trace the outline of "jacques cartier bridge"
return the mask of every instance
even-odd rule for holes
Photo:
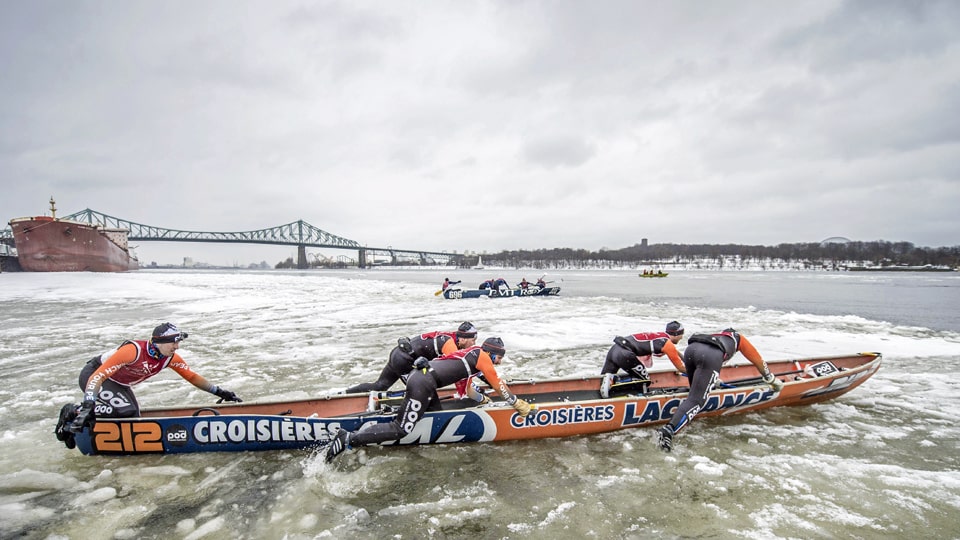
[[[462,265],[464,256],[452,253],[362,246],[357,242],[329,233],[301,220],[274,227],[250,231],[232,232],[188,231],[164,228],[146,225],[111,216],[88,208],[59,219],[82,222],[107,228],[128,230],[128,241],[196,242],[258,244],[298,246],[297,268],[308,268],[306,247],[348,250],[357,251],[357,263],[360,268],[365,268],[380,257],[389,257],[390,264],[451,265]],[[0,231],[0,243],[14,246],[12,230],[8,228]]]

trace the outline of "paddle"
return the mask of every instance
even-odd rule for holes
[[[611,396],[616,393],[626,393],[635,390],[643,390],[648,383],[652,382],[648,379],[635,378],[628,376],[616,377],[610,388],[610,394]]]
[[[721,381],[720,387],[724,388],[732,388],[742,386],[747,386],[763,382],[762,376],[753,377],[731,381]],[[794,374],[802,373],[804,370],[794,370],[775,374],[773,375],[776,377]]]
[[[721,381],[719,388],[735,388],[762,383],[763,379],[761,376],[753,377],[728,381]],[[612,388],[620,387],[625,388],[644,382],[650,382],[642,379],[632,379],[626,377],[617,381],[613,384]],[[681,390],[686,390],[690,387],[661,387],[657,388],[651,388],[651,391],[656,390],[672,391]],[[776,377],[801,373],[804,370],[793,370],[774,374]],[[682,376],[687,377],[687,373],[683,373]]]
[[[448,287],[452,287],[453,285],[457,285],[461,283],[462,281],[463,280],[460,280],[456,281],[450,281],[448,285]],[[433,296],[438,296],[442,294],[443,293],[445,289],[443,289],[436,291]]]
[[[549,284],[557,282],[555,281],[557,280],[543,281],[543,279],[546,274],[544,274],[537,280],[537,284],[538,286],[541,282],[544,286],[548,284]],[[563,280],[564,279],[560,278],[559,279],[559,280],[562,284]]]
[[[397,391],[395,392],[389,392],[381,393],[377,400],[377,404],[388,407],[393,407],[392,403],[402,402],[405,396],[405,391]],[[440,402],[446,401],[454,399],[455,395],[450,395],[439,397]],[[379,414],[383,411],[377,410],[372,411],[368,411],[364,414]]]
[[[635,378],[627,376],[628,377],[617,377],[611,385],[611,389],[616,388],[621,388],[634,385],[646,383],[651,383],[650,379]]]

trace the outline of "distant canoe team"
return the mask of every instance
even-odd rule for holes
[[[499,278],[489,279],[482,282],[476,287],[480,290],[494,290],[503,291],[511,289],[508,281],[501,277]],[[533,284],[523,277],[519,284],[513,287],[515,289],[528,290],[532,285],[541,290],[547,286],[548,282],[544,281],[542,276]],[[453,281],[446,277],[441,286],[441,292],[461,283],[461,280]]]

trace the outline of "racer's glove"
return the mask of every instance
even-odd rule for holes
[[[215,386],[213,393],[221,399],[218,403],[223,401],[238,402],[243,402],[234,392],[224,389]]]
[[[525,418],[534,408],[534,406],[524,400],[519,398],[515,398],[515,400],[511,404],[515,409],[518,413],[521,418]]]
[[[95,409],[96,399],[84,399],[79,409],[75,418],[68,428],[72,433],[81,433],[84,428],[92,428],[96,420]]]
[[[429,360],[425,357],[420,356],[416,359],[413,364],[414,369],[423,371],[425,373],[430,367]]]
[[[763,382],[769,385],[774,391],[779,392],[783,386],[783,382],[777,379],[769,370],[762,375]]]
[[[410,339],[407,337],[402,337],[398,339],[398,348],[403,352],[407,354],[413,354],[413,348]]]

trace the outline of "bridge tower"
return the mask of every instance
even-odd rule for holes
[[[308,265],[306,253],[306,246],[303,244],[299,244],[298,246],[297,269],[304,269],[308,268]]]

